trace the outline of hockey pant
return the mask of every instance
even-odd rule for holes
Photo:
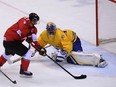
[[[11,57],[15,54],[16,54],[22,57],[21,62],[20,72],[25,71],[27,71],[30,63],[30,59],[32,55],[32,52],[25,46],[20,42],[19,41],[15,41],[5,42],[4,40],[3,44],[5,48],[5,52],[0,56],[0,67],[4,65],[7,60],[9,62]]]

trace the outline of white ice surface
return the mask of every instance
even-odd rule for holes
[[[12,80],[16,80],[18,84],[12,84],[5,76],[0,73],[0,87],[116,87],[116,82],[115,84],[116,78],[116,55],[112,53],[101,48],[95,46],[83,40],[82,41],[82,45],[85,52],[93,52],[97,53],[102,54],[103,58],[107,61],[109,65],[105,68],[98,68],[90,66],[82,66],[67,64],[61,64],[62,66],[74,75],[78,75],[85,74],[88,76],[87,79],[80,80],[76,80],[73,78],[48,58],[47,57],[43,57],[37,54],[32,58],[31,59],[31,63],[29,69],[29,70],[33,72],[33,78],[22,78],[19,76],[20,62],[10,65],[7,63],[1,68],[3,72],[7,74]],[[3,35],[6,29],[14,23],[21,17],[23,16],[27,16],[27,14],[31,12],[35,12],[39,14],[41,18],[41,22],[38,26],[37,24],[38,31],[38,35],[45,27],[47,22],[49,21],[53,21],[59,26],[62,28],[66,28],[67,27],[72,29],[81,28],[94,28],[94,26],[89,26],[90,24],[89,23],[93,23],[92,19],[90,19],[88,23],[88,20],[89,19],[85,19],[86,17],[90,17],[90,14],[78,13],[76,12],[81,12],[81,11],[85,12],[88,9],[93,9],[91,8],[93,1],[94,0],[89,0],[89,3],[85,0],[0,0],[0,28],[0,37],[1,35],[0,42],[0,49],[1,47],[0,53],[2,54],[4,51],[3,44],[2,46]],[[83,32],[79,30],[73,30],[75,31],[79,31],[77,35],[81,35],[79,33],[83,34],[83,36],[87,36],[86,34],[89,32]],[[53,52],[53,48],[48,48],[48,53],[49,55],[52,50]],[[14,59],[18,57],[17,55],[10,59]],[[86,22],[85,27],[81,24],[84,23]],[[84,18],[79,16],[84,15]],[[93,33],[91,32],[90,32],[91,35]],[[113,45],[112,50],[114,47]],[[78,8],[80,7],[81,9]],[[77,20],[74,19],[76,18]],[[89,38],[89,33],[88,35]]]

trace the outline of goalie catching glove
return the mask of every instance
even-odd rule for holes
[[[61,62],[65,61],[65,60],[67,56],[67,52],[64,50],[60,49],[60,50],[57,51],[59,52],[52,53],[52,58],[57,62]]]
[[[41,47],[39,43],[36,41],[34,42],[32,42],[31,45],[38,51],[40,55],[45,56],[46,56],[46,52],[47,52],[45,48]]]

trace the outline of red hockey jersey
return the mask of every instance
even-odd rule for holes
[[[36,34],[37,32],[37,28],[35,26],[31,26],[31,24],[29,18],[25,17],[22,18],[16,23],[9,28],[7,30],[4,35],[4,41],[14,41],[15,40],[22,41],[27,37],[33,34]]]

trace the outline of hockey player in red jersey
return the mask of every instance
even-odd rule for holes
[[[28,42],[31,42],[29,41],[33,42],[33,43],[35,46],[40,48],[41,49],[40,45],[39,44],[36,40],[36,38],[37,28],[35,26],[39,20],[39,16],[35,13],[31,13],[30,12],[29,17],[24,17],[19,20],[19,21],[14,24],[9,28],[7,30],[4,35],[3,43],[4,49],[5,47],[5,51],[0,57],[0,66],[4,66],[2,65],[5,64],[6,61],[10,59],[10,57],[16,54],[22,57],[21,62],[20,69],[20,73],[21,75],[32,76],[32,72],[28,71],[29,63],[30,65],[30,60],[32,53],[26,46],[21,43],[25,40]],[[40,53],[41,55],[41,52]]]

